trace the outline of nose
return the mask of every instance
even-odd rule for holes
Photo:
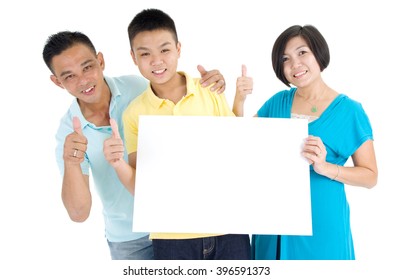
[[[157,54],[156,55],[152,55],[151,65],[153,66],[157,66],[162,64],[163,62],[161,56],[162,55]]]
[[[90,79],[88,74],[86,73],[81,73],[81,75],[79,75],[78,83],[80,86],[84,86],[88,84]]]
[[[291,60],[291,68],[296,68],[302,65],[301,62],[301,60],[297,57],[293,57]]]

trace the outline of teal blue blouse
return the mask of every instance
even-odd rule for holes
[[[354,247],[350,224],[350,208],[346,196],[344,184],[315,173],[310,165],[310,177],[313,236],[295,236],[253,235],[252,242],[253,259],[274,259],[278,256],[284,260],[328,260],[355,259]],[[368,117],[360,104],[343,94],[339,94],[317,120],[309,123],[309,134],[320,137],[325,145],[327,152],[326,161],[343,166],[351,155],[367,140],[373,140],[372,128]],[[290,118],[293,99],[297,88],[293,88],[276,93],[258,111],[258,117],[285,118]],[[261,221],[264,216],[261,212]]]

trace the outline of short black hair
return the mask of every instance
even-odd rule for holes
[[[157,9],[144,9],[133,18],[128,27],[128,34],[131,48],[132,50],[132,43],[134,38],[140,33],[146,31],[163,30],[167,30],[172,33],[172,34],[177,45],[178,41],[178,38],[175,24],[173,20],[169,15],[162,11]]]
[[[90,48],[93,53],[96,54],[96,50],[94,46],[89,37],[82,33],[77,31],[73,32],[69,31],[62,31],[55,34],[50,35],[47,40],[43,50],[43,58],[47,66],[51,71],[54,75],[54,72],[52,66],[52,61],[53,57],[60,54],[64,51],[72,47],[77,44],[83,44]]]
[[[289,40],[295,37],[299,36],[305,40],[308,46],[314,55],[318,64],[320,68],[321,72],[329,65],[330,59],[330,54],[328,45],[325,39],[322,35],[318,30],[318,29],[311,25],[306,25],[302,26],[298,25],[295,25],[288,28],[279,35],[274,44],[272,51],[272,65],[275,73],[278,79],[282,81],[286,86],[290,87],[289,83],[284,74],[283,69],[283,57],[286,46]]]

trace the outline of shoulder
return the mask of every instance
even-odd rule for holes
[[[273,95],[272,98],[277,99],[292,99],[296,91],[296,88],[289,88],[291,89],[282,90]]]
[[[147,85],[147,80],[140,76],[134,75],[121,75],[123,76],[111,77],[105,76],[105,80],[110,81],[119,85],[125,84],[123,85],[138,84],[142,84]]]
[[[145,90],[148,84],[147,80],[142,77],[135,75],[122,75],[124,76],[111,77],[105,76],[105,79],[111,89],[114,87],[121,89],[127,89],[131,91],[136,91],[140,93],[141,92]]]
[[[339,94],[333,102],[331,108],[331,112],[330,116],[334,115],[336,120],[340,122],[342,127],[350,126],[354,125],[358,128],[363,127],[362,132],[365,128],[371,131],[371,123],[369,118],[361,103],[351,98],[344,94]]]
[[[270,97],[266,103],[287,102],[292,102],[294,94],[295,94],[296,90],[296,88],[292,88],[284,90],[283,90],[276,93],[272,96]]]
[[[133,115],[138,114],[141,109],[143,108],[147,101],[147,99],[148,91],[146,90],[136,97],[129,103],[124,112],[126,114],[130,114],[132,113]]]
[[[292,88],[280,91],[275,94],[268,99],[262,106],[258,111],[257,114],[260,117],[290,117],[290,110],[293,99],[294,93],[296,92],[296,88]]]
[[[362,104],[358,101],[353,99],[346,95],[341,93],[336,97],[338,104],[340,104],[345,107],[345,109],[349,111],[350,112],[356,113],[357,112],[363,112],[364,110]]]
[[[145,100],[147,95],[147,91],[143,91],[141,94],[136,97],[129,103],[128,107],[134,107],[141,103],[143,103]]]
[[[189,74],[183,71],[178,71],[178,73],[186,78],[186,83],[187,91],[193,91],[197,90],[198,91],[201,89],[203,89],[200,84],[200,78],[195,78],[193,77]]]
[[[223,93],[218,94],[217,92],[213,91],[210,90],[210,88],[215,85],[213,83],[212,85],[205,87],[204,88],[200,82],[201,78],[200,77],[196,78],[191,76],[188,74],[184,72],[178,72],[182,75],[186,77],[186,81],[187,93],[191,93],[205,96],[209,96],[213,98],[216,98],[220,99],[222,98],[226,95]]]

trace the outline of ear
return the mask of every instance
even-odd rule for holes
[[[131,48],[130,53],[132,58],[135,65],[138,65],[137,62],[135,54]]]
[[[62,84],[55,75],[51,75],[50,78],[53,83],[63,89],[65,89],[63,85]]]
[[[105,62],[103,54],[100,52],[98,52],[97,55],[97,59],[99,62],[101,69],[104,70],[105,68]]]
[[[181,51],[181,43],[179,42],[178,41],[177,46],[178,57],[180,57]]]

